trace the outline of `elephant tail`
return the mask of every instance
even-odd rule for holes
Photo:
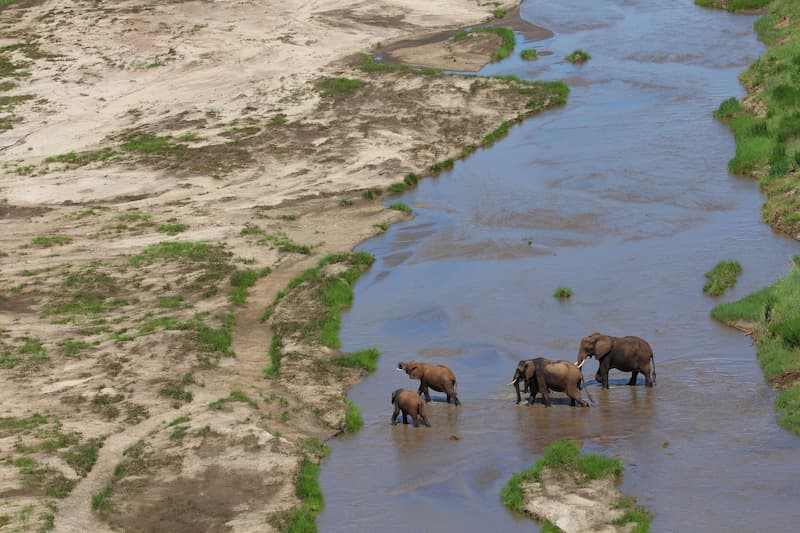
[[[651,351],[650,359],[652,371],[652,383],[654,387],[656,383],[656,370],[653,353]]]

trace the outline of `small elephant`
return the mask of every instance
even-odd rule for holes
[[[397,417],[402,410],[403,423],[408,424],[407,418],[410,413],[414,427],[418,427],[418,417],[426,427],[430,427],[425,414],[424,403],[418,393],[412,391],[401,389],[396,389],[391,396],[391,404],[395,406],[391,421],[392,426],[397,424]]]
[[[644,340],[636,336],[614,337],[595,332],[581,340],[576,364],[580,368],[588,357],[594,356],[600,363],[595,379],[605,388],[609,388],[608,373],[611,368],[615,368],[625,372],[633,372],[628,384],[632,386],[636,384],[638,373],[641,372],[645,378],[645,385],[650,388],[656,384],[656,373],[653,352],[651,346]]]
[[[584,381],[582,373],[578,367],[569,361],[556,361],[540,357],[519,362],[512,381],[517,395],[517,405],[522,401],[519,389],[519,381],[524,380],[530,392],[530,396],[527,403],[531,406],[534,402],[537,394],[541,392],[546,408],[551,406],[549,391],[565,392],[570,399],[570,406],[580,405],[588,407],[588,403],[582,400],[580,392],[583,386]],[[592,402],[594,402],[587,389],[586,394]]]
[[[445,392],[448,404],[453,399],[456,406],[461,404],[457,396],[456,389],[456,379],[455,375],[451,369],[443,365],[436,365],[413,360],[406,362],[400,361],[397,368],[401,371],[405,371],[408,375],[410,379],[419,379],[420,383],[418,392],[421,396],[424,392],[426,402],[430,402],[429,388],[439,392]]]

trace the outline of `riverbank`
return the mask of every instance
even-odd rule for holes
[[[0,4],[2,120],[0,130],[3,182],[0,299],[0,401],[6,409],[0,421],[0,492],[3,526],[55,530],[168,527],[171,531],[229,528],[239,531],[289,529],[311,522],[322,501],[311,480],[325,449],[321,441],[357,425],[357,416],[345,401],[346,389],[369,369],[374,352],[343,358],[336,346],[337,312],[350,303],[345,289],[369,262],[346,251],[406,216],[407,207],[385,208],[386,189],[401,190],[495,140],[522,118],[565,102],[567,86],[447,75],[439,71],[383,68],[361,53],[390,38],[454,29],[493,18],[497,6],[465,0],[364,4],[335,2],[237,4],[116,2],[113,6],[25,0]]]
[[[736,154],[729,164],[729,172],[757,178],[767,198],[762,208],[762,219],[775,229],[800,240],[800,153],[797,148],[800,131],[798,106],[800,102],[800,5],[789,0],[774,0],[733,3],[726,2],[718,7],[736,10],[766,6],[765,14],[754,24],[759,37],[768,47],[767,51],[739,76],[748,94],[741,103],[733,97],[721,104],[714,116],[729,124],[736,140]],[[753,335],[757,348],[757,356],[766,380],[781,391],[775,401],[779,422],[782,426],[800,435],[800,343],[795,332],[800,321],[800,311],[796,304],[799,284],[796,261],[787,277],[734,303],[719,305],[712,310],[712,316],[724,323],[744,329]]]

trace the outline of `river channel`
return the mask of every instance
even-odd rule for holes
[[[320,478],[327,505],[317,521],[321,532],[426,531],[535,531],[535,523],[502,507],[499,491],[512,473],[532,464],[552,440],[568,437],[581,443],[584,451],[619,457],[626,468],[621,488],[655,513],[652,531],[795,531],[800,520],[800,440],[775,424],[774,391],[764,382],[749,337],[713,322],[708,313],[717,302],[737,299],[787,273],[800,245],[773,232],[758,219],[762,199],[755,181],[729,175],[725,169],[736,148],[729,130],[710,115],[723,99],[744,94],[736,76],[764,51],[752,29],[754,18],[697,8],[691,0],[526,0],[521,7],[521,18],[555,32],[549,40],[517,45],[553,53],[525,63],[516,55],[482,70],[480,75],[513,74],[526,79],[564,80],[572,89],[566,106],[526,120],[498,143],[457,163],[454,169],[395,199],[415,206],[415,218],[360,246],[377,257],[374,266],[355,286],[355,304],[343,319],[341,335],[344,351],[376,346],[382,353],[377,372],[352,389],[349,396],[361,409],[365,424],[359,433],[334,439]],[[573,408],[556,392],[553,408],[517,406],[510,382],[517,360],[537,356],[575,361],[580,338],[593,332],[644,337],[653,346],[657,371],[656,388],[624,386],[630,375],[611,370],[611,390],[601,390],[593,379],[588,386],[597,403],[589,409]],[[414,358],[447,364],[457,373],[461,407],[448,406],[436,392],[428,410],[432,428],[389,425],[391,390],[418,386],[395,368],[399,360]],[[703,295],[704,274],[720,260],[737,259],[744,268],[737,285],[720,300]],[[593,55],[582,67],[569,64],[562,58],[578,47]],[[552,296],[558,286],[572,288],[573,298],[561,302]],[[588,380],[593,377],[598,363],[592,359],[583,368]]]

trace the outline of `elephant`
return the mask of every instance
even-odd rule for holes
[[[405,371],[408,375],[410,379],[419,379],[420,383],[418,392],[421,396],[424,392],[426,402],[431,402],[428,388],[446,394],[448,404],[453,399],[456,406],[461,404],[457,396],[456,389],[456,379],[455,375],[451,369],[443,365],[436,365],[412,360],[407,362],[400,361],[397,368],[400,371]]]
[[[511,384],[515,387],[518,405],[521,401],[519,386],[519,381],[523,379],[531,393],[527,403],[533,405],[536,395],[541,391],[546,408],[551,406],[549,391],[552,390],[566,393],[570,399],[570,405],[590,406],[581,397],[580,391],[584,383],[584,379],[579,367],[568,361],[553,360],[540,357],[532,359],[519,361]],[[593,404],[595,402],[587,390],[587,395]]]
[[[632,386],[636,384],[638,373],[641,372],[645,378],[645,385],[650,388],[656,384],[656,372],[652,348],[646,341],[636,336],[614,337],[595,332],[581,340],[576,366],[580,368],[588,357],[594,356],[600,364],[596,374],[596,380],[605,388],[609,388],[608,373],[610,368],[615,368],[625,372],[633,372],[627,385]]]
[[[396,389],[391,396],[391,403],[394,407],[394,411],[391,418],[391,424],[396,426],[398,414],[402,411],[403,423],[408,424],[407,418],[410,413],[414,427],[418,427],[418,417],[426,427],[431,427],[425,414],[424,403],[419,394],[412,391],[401,389]]]

